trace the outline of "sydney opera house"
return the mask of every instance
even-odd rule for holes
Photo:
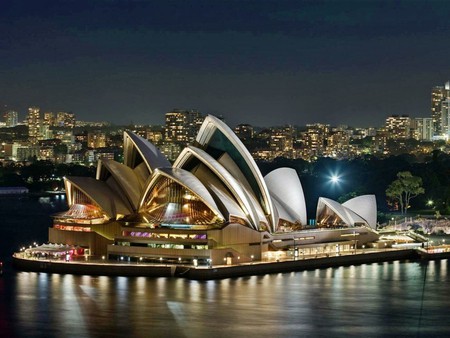
[[[308,254],[336,254],[376,240],[376,204],[374,196],[368,195],[358,197],[341,204],[326,198],[319,198],[315,226],[308,225],[304,193],[296,171],[289,168],[276,169],[263,177],[251,155],[235,134],[224,122],[213,116],[206,116],[193,145],[186,147],[172,165],[153,144],[131,132],[124,132],[124,163],[105,159],[99,160],[96,178],[78,177],[65,177],[65,185],[69,210],[54,216],[53,226],[49,230],[49,242],[62,243],[84,248],[86,253],[118,260],[192,264],[233,264],[255,260],[269,259],[274,253],[283,252],[298,256]]]

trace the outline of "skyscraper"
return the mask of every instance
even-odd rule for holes
[[[432,88],[431,97],[431,116],[433,120],[434,130],[434,136],[443,136],[444,133],[446,133],[443,126],[448,123],[444,121],[448,119],[448,108],[444,113],[443,108],[443,102],[450,99],[450,81],[447,81],[444,86],[436,86]]]
[[[35,106],[33,106],[28,108],[27,122],[29,130],[28,133],[30,142],[33,144],[36,144],[39,137],[40,131],[40,108]]]

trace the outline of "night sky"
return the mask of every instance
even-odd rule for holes
[[[98,121],[105,120],[118,124],[131,123],[162,124],[164,113],[174,108],[191,109],[223,115],[228,124],[248,123],[258,126],[313,123],[348,124],[352,126],[381,126],[388,115],[395,114],[430,117],[430,87],[444,84],[450,77],[450,1],[263,1],[166,1],[75,0],[69,1],[21,0],[0,0],[0,104],[19,111],[22,119],[29,105],[38,105],[45,111],[73,111],[79,120]]]

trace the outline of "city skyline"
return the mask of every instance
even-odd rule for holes
[[[23,114],[29,106],[37,105],[52,111],[72,111],[82,120],[111,121],[118,124],[138,123],[162,125],[165,113],[175,108],[192,109],[224,116],[229,124],[249,123],[262,126],[293,124],[298,125],[320,122],[334,125],[371,126],[381,125],[386,117],[395,114],[425,117],[431,114],[431,87],[444,84],[450,75],[445,71],[450,47],[443,42],[450,32],[450,4],[443,2],[304,2],[253,1],[239,2],[177,2],[136,1],[58,2],[7,1],[0,3],[0,28],[6,38],[0,45],[0,69],[4,75],[0,91],[0,103]],[[439,53],[432,53],[439,46]]]

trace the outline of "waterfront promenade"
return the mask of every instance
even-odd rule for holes
[[[247,263],[227,265],[198,266],[178,264],[153,264],[138,262],[121,262],[104,260],[93,257],[87,259],[83,257],[76,260],[67,261],[60,259],[40,259],[27,257],[22,253],[13,254],[13,264],[18,270],[54,273],[118,276],[175,277],[202,280],[216,279],[285,272],[354,265],[400,260],[410,260],[421,259],[416,249],[384,249],[382,250],[359,250],[346,253],[336,256],[307,256],[294,259],[263,261],[258,261]]]

